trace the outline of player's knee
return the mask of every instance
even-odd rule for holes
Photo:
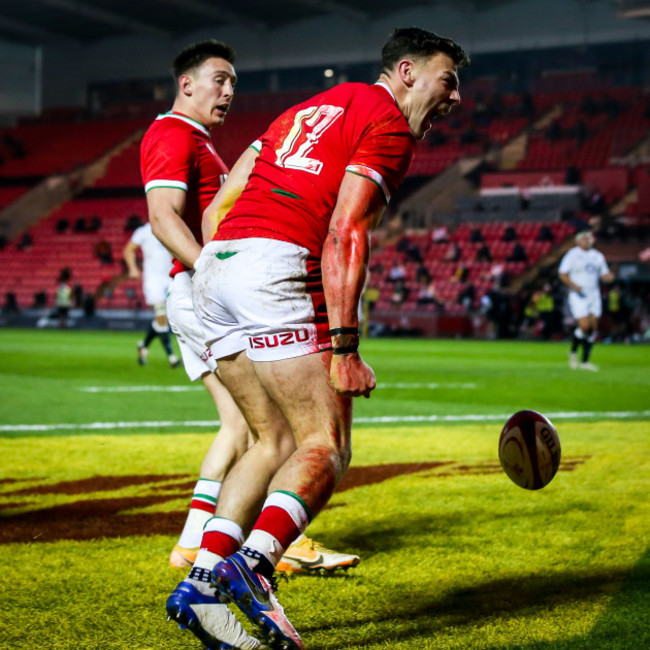
[[[258,452],[266,456],[268,466],[274,465],[279,468],[296,450],[296,445],[293,434],[288,430],[278,435],[270,436],[259,435],[259,432],[253,432],[253,438],[257,437],[258,441],[254,444],[258,447]]]
[[[300,495],[308,505],[314,515],[324,507],[345,473],[349,462],[349,455],[328,445],[320,445],[302,451],[301,456],[304,474],[310,478],[304,485]]]
[[[338,483],[346,472],[351,460],[351,451],[349,445],[340,446],[322,445],[314,445],[304,450],[304,456],[310,465],[319,469],[323,476],[332,481],[334,486]]]

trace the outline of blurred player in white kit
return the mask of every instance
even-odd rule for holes
[[[173,369],[180,365],[180,360],[173,352],[171,342],[170,330],[165,307],[167,294],[171,281],[169,274],[172,267],[172,256],[152,232],[151,225],[148,223],[135,230],[123,250],[123,258],[127,266],[129,279],[142,279],[142,288],[146,303],[154,310],[154,318],[151,322],[144,339],[138,342],[138,362],[141,366],[146,364],[149,344],[158,336],[166,353],[170,365]],[[137,252],[140,248],[142,255],[142,272],[137,264]]]
[[[599,370],[590,360],[591,351],[597,335],[598,320],[602,313],[602,302],[599,281],[612,282],[614,278],[602,253],[594,248],[595,238],[591,231],[585,230],[577,233],[575,237],[577,245],[570,249],[561,260],[558,271],[560,280],[569,288],[568,301],[569,310],[577,325],[573,333],[569,362],[570,368],[594,371]],[[578,362],[578,348],[582,344],[582,359]]]

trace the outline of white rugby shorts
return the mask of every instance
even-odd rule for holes
[[[568,298],[569,309],[572,317],[576,320],[592,315],[598,318],[602,315],[602,303],[600,291],[596,291],[584,292],[583,296],[574,291],[570,291]]]
[[[308,250],[292,243],[267,238],[249,238],[236,240],[213,241],[205,246],[199,259],[193,281],[193,296],[195,312],[203,328],[207,342],[216,360],[245,350],[248,357],[254,361],[271,361],[298,357],[331,348],[319,259],[310,256]]]
[[[192,280],[190,272],[185,271],[175,275],[170,286],[167,302],[167,315],[171,330],[176,335],[186,372],[191,381],[195,381],[208,372],[214,372],[216,368],[216,363],[210,351],[205,345],[205,336],[194,311],[192,301]]]
[[[171,283],[171,278],[167,276],[156,275],[152,276],[144,275],[142,287],[144,297],[147,304],[155,308],[157,304],[165,304],[167,297],[167,293]]]

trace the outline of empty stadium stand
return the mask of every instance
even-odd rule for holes
[[[478,83],[468,88],[460,111],[437,123],[427,139],[418,144],[408,175],[425,183],[467,159],[480,160],[479,170],[450,199],[455,208],[451,215],[436,212],[434,199],[426,206],[425,230],[408,234],[409,245],[417,247],[422,261],[409,260],[393,243],[373,251],[370,285],[377,292],[372,313],[436,315],[461,318],[480,309],[481,299],[506,278],[512,278],[535,269],[572,235],[579,220],[586,218],[584,199],[599,192],[607,206],[618,205],[621,218],[644,223],[650,214],[650,164],[634,158],[634,150],[647,137],[650,127],[650,95],[637,88],[611,90],[595,86],[586,90],[558,89],[549,83],[532,96],[512,93],[493,97]],[[13,291],[22,310],[31,307],[36,293],[47,292],[50,307],[60,269],[68,265],[73,270],[72,282],[97,299],[97,308],[137,310],[145,305],[138,282],[122,280],[121,251],[131,233],[124,228],[131,215],[146,220],[146,205],[140,185],[139,148],[141,133],[156,115],[168,107],[136,104],[107,112],[101,119],[84,123],[77,114],[49,116],[47,120],[0,130],[0,216],[38,182],[86,168],[108,154],[104,165],[89,187],[73,187],[76,197],[38,216],[29,229],[33,244],[18,251],[15,236],[0,251],[0,298]],[[312,94],[308,91],[297,93],[240,95],[225,128],[214,133],[215,146],[229,167],[284,108]],[[404,265],[403,296],[394,301],[396,283],[388,281],[388,272],[397,263]],[[80,218],[96,215],[102,226],[95,232],[76,232],[72,226]],[[417,304],[422,283],[423,269],[431,280],[436,301]],[[450,233],[446,243],[433,242],[430,229],[438,223],[447,223]],[[101,240],[112,248],[114,263],[101,263],[94,249]],[[516,245],[520,244],[526,259],[511,259]],[[491,259],[477,259],[478,251],[486,245]],[[446,260],[452,246],[458,246],[457,260]],[[59,232],[56,225],[66,220],[71,226]],[[19,142],[23,152],[11,150],[10,142]],[[514,239],[503,241],[507,230],[514,230]],[[569,166],[578,177],[568,179]],[[572,213],[578,222],[565,218]]]

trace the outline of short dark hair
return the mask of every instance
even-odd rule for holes
[[[220,58],[225,60],[232,64],[235,60],[235,54],[233,49],[228,44],[212,39],[192,44],[183,49],[173,62],[173,72],[174,78],[178,80],[181,75],[185,74],[191,69],[201,65],[205,61],[210,58]]]
[[[459,45],[449,38],[442,37],[432,32],[419,28],[411,27],[409,28],[395,28],[392,33],[390,39],[384,46],[382,50],[382,66],[384,71],[390,71],[402,59],[408,56],[419,59],[428,58],[438,53],[443,53],[449,56],[458,68],[464,67],[470,63],[470,58]]]

